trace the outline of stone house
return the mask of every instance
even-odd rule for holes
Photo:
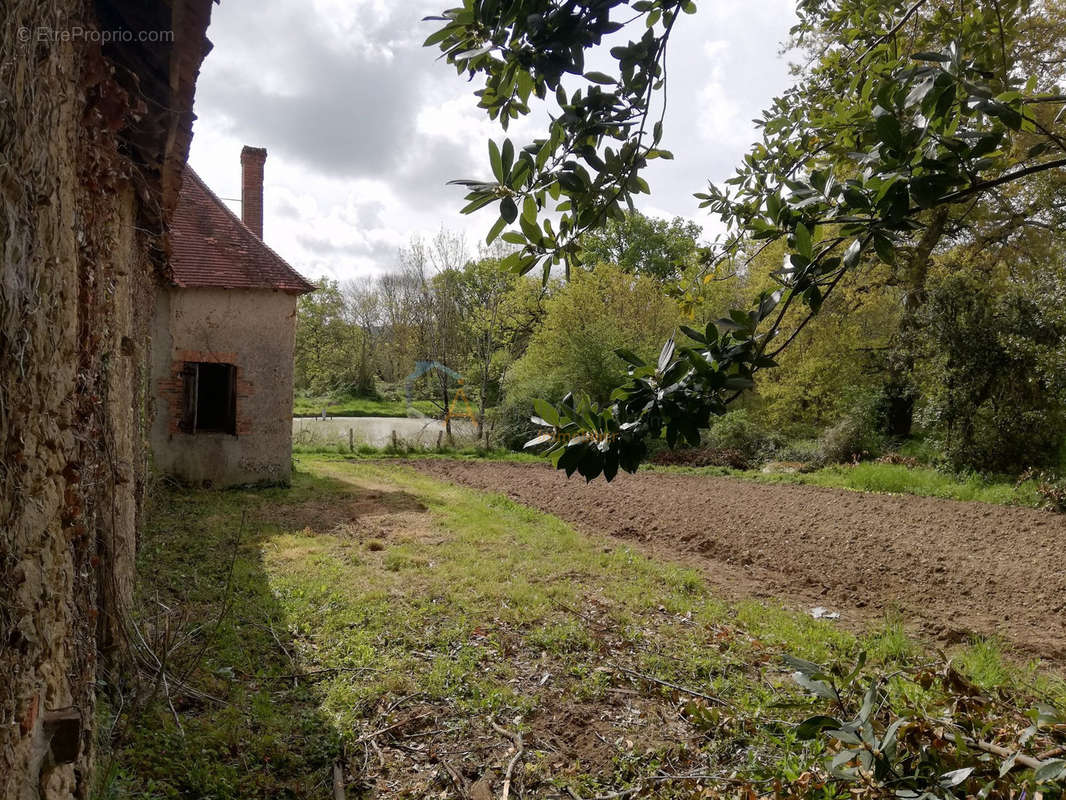
[[[242,176],[241,219],[234,215],[189,166],[185,170],[177,208],[170,227],[169,285],[158,293],[153,321],[152,374],[154,413],[150,440],[154,466],[160,472],[197,485],[215,486],[286,483],[291,476],[291,455],[294,338],[297,298],[315,288],[263,242],[263,179],[266,150],[244,146],[241,154]]]

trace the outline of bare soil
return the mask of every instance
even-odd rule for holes
[[[799,485],[768,485],[727,478],[645,472],[587,484],[576,476],[570,480],[548,465],[417,459],[408,464],[437,478],[481,490],[493,491],[566,520],[580,530],[606,534],[635,544],[649,553],[696,567],[728,598],[774,598],[787,606],[809,610],[817,605],[841,613],[841,622],[852,628],[897,612],[912,631],[945,643],[956,643],[976,634],[1001,636],[1024,652],[1066,663],[1066,517],[1029,509],[910,496],[881,495]]]

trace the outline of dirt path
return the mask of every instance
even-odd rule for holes
[[[1001,635],[1025,651],[1061,662],[1066,660],[1066,517],[1025,509],[926,498],[868,494],[807,486],[765,485],[724,478],[652,473],[619,476],[612,484],[571,479],[545,465],[427,460],[409,464],[435,477],[479,489],[495,491],[569,521],[581,530],[600,532],[632,541],[654,554],[697,566],[729,597],[774,597],[794,607],[822,606],[841,612],[844,623],[856,624],[898,609],[911,628],[942,641],[956,642],[974,633]]]

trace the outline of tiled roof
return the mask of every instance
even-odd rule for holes
[[[186,166],[177,207],[170,226],[171,253],[170,260],[173,283],[179,287],[242,288],[267,288],[296,293],[310,292],[315,288],[244,225],[204,183],[191,167]]]

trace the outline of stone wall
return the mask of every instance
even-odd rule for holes
[[[193,80],[205,52],[209,2],[175,0],[174,4],[68,0],[0,0],[0,317],[0,795],[3,799],[88,797],[95,732],[94,691],[98,678],[114,678],[123,661],[126,604],[131,593],[137,524],[146,462],[146,394],[150,312],[165,249],[164,219],[181,179],[172,173],[187,157]],[[113,21],[132,15],[176,31],[179,43],[141,52],[134,48],[105,50],[88,36],[63,36],[64,32],[93,30],[105,11]],[[180,41],[188,48],[179,65]]]
[[[223,486],[264,483],[287,483],[291,475],[291,454],[294,332],[297,296],[269,289],[171,289],[160,295],[153,327],[152,385],[155,396],[151,443],[154,466],[158,471],[198,485]],[[184,387],[181,375],[185,362],[227,363],[237,366],[237,435],[221,433],[188,433],[180,430]]]

